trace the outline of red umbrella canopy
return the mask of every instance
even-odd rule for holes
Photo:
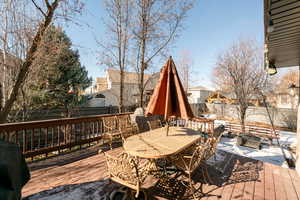
[[[178,117],[184,119],[189,119],[194,117],[194,116],[189,103],[176,69],[176,68],[173,60],[171,56],[161,70],[160,74],[160,78],[158,83],[150,100],[145,113],[146,116],[155,115],[162,115],[166,120],[173,116]]]

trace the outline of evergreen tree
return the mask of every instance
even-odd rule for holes
[[[60,107],[64,107],[66,111],[65,114],[69,117],[74,106],[80,104],[82,97],[81,92],[92,84],[92,79],[88,77],[87,71],[83,65],[81,65],[78,51],[71,48],[72,44],[66,33],[59,28],[52,26],[48,31],[43,40],[43,44],[38,52],[36,62],[35,64],[40,66],[39,81],[40,85],[32,87],[36,92],[34,101],[37,107],[45,107],[49,108]]]

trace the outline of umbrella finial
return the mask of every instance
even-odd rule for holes
[[[169,59],[172,59],[172,56],[169,56]]]

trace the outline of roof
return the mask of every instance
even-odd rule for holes
[[[205,87],[201,86],[197,86],[195,87],[190,88],[187,90],[201,90],[212,91],[210,90]]]
[[[138,84],[139,82],[139,74],[135,72],[124,72],[125,74],[124,83]],[[119,70],[109,69],[107,70],[106,70],[111,81],[114,82],[120,82],[120,72]],[[146,74],[144,74],[144,82],[146,82],[151,76],[152,75]]]
[[[97,77],[96,79],[96,83],[99,84],[107,84],[107,79],[104,77]]]
[[[299,35],[300,27],[300,1],[294,0],[264,0],[264,15],[265,37],[265,42],[266,60],[270,61],[274,61],[275,67],[284,67],[299,66],[300,60],[300,33]],[[274,24],[274,29],[271,33],[268,29],[270,23]]]

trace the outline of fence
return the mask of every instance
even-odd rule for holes
[[[80,145],[89,144],[92,142],[99,141],[104,133],[103,124],[103,120],[104,118],[116,115],[118,116],[123,115],[128,115],[131,113],[124,113],[120,114],[114,114],[90,116],[86,117],[69,118],[50,120],[36,121],[17,123],[0,124],[0,139],[11,142],[17,143],[20,147],[25,157],[33,157],[39,155],[45,154],[47,158],[48,153],[56,151],[60,152],[61,150],[74,147]]]
[[[270,107],[269,109],[271,117],[273,121],[276,126],[285,127],[296,130],[297,124],[297,110],[291,109]],[[215,113],[218,118],[222,118],[224,117],[228,118],[239,119],[239,115],[236,108],[236,105],[220,104],[206,104],[208,108],[210,113]],[[246,121],[249,122],[262,122],[260,123],[270,124],[270,120],[268,116],[268,114],[265,107],[261,107],[249,106],[246,113]]]
[[[208,108],[205,103],[197,103],[193,104],[190,104],[192,110],[195,116],[199,116],[204,113],[207,113],[209,111]]]
[[[42,109],[40,110],[33,110],[27,111],[27,115],[25,120],[23,119],[22,112],[21,112],[16,116],[14,121],[25,121],[44,120],[53,119],[64,118],[64,114],[65,110],[63,109]],[[110,114],[114,114],[119,112],[119,108],[116,106],[110,106],[106,107],[82,107],[74,108],[72,111],[71,117],[76,117],[93,115]],[[133,107],[125,107],[125,112],[133,112],[135,108],[135,107],[131,106]]]

